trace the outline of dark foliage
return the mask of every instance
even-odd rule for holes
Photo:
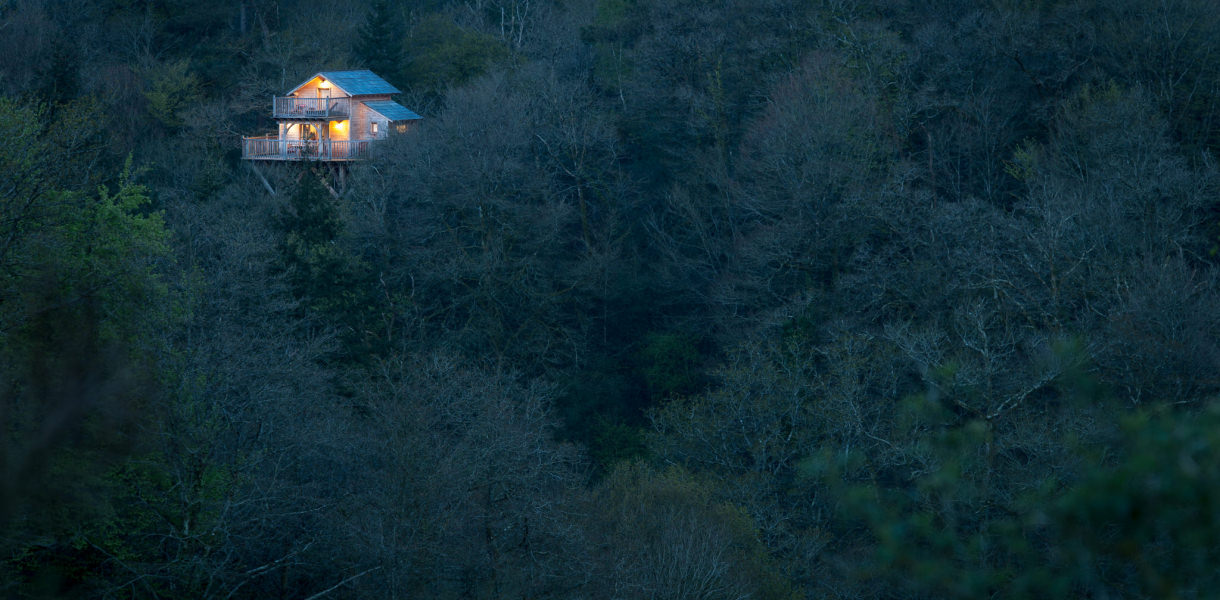
[[[1204,598],[1216,587],[1220,358],[1220,66],[1220,14],[1208,0],[971,2],[603,0],[100,2],[0,2],[0,269],[0,596],[16,598],[1048,598]],[[418,128],[380,143],[374,157],[342,168],[266,168],[275,196],[240,162],[236,139],[272,127],[266,100],[322,69],[370,68],[405,92],[401,101],[427,117]]]

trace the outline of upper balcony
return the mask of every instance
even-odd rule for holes
[[[344,119],[350,117],[351,107],[351,102],[349,98],[308,98],[286,97],[273,97],[273,118],[300,119]]]

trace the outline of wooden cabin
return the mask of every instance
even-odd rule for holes
[[[282,96],[272,97],[272,114],[278,125],[278,134],[259,137],[243,137],[242,159],[277,161],[351,161],[367,156],[371,144],[393,133],[404,133],[421,119],[419,115],[391,100],[391,96],[402,92],[369,70],[320,72]]]

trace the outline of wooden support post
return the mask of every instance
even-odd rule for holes
[[[329,191],[333,198],[337,200],[340,199],[340,195],[336,191],[324,178],[320,178],[324,187]]]
[[[276,192],[267,179],[257,167],[254,161],[248,161],[251,168],[265,187],[271,196],[277,196]]]
[[[322,184],[337,201],[341,197],[329,183],[326,179],[326,173],[325,169],[321,170],[317,169],[311,169],[315,176],[317,176],[319,180]]]

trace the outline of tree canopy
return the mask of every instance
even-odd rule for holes
[[[0,3],[0,257],[0,595],[15,598],[893,598],[1207,598],[1216,584],[1220,397],[1220,61],[1220,14],[1205,0],[991,2],[591,0],[124,2]],[[297,162],[265,169],[283,193],[271,195],[240,159],[238,139],[273,127],[265,101],[320,70],[363,68],[381,74],[425,120],[342,172]]]

